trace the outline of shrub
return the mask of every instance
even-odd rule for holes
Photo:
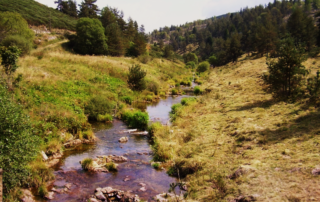
[[[158,169],[160,168],[160,164],[158,163],[153,163],[152,166],[153,168]]]
[[[201,90],[197,85],[194,89],[194,93],[195,95],[199,95],[203,93],[202,92]]]
[[[24,55],[30,53],[31,50],[33,45],[32,42],[33,41],[28,40],[22,36],[18,35],[9,35],[11,36],[7,36],[2,42],[2,45],[6,47],[14,46],[18,47],[21,51],[22,55]]]
[[[112,113],[113,106],[112,105],[106,98],[100,96],[96,96],[96,97],[91,98],[87,105],[85,107],[85,114],[86,114],[90,115],[88,116],[89,120],[94,120],[94,121],[98,120],[98,115],[104,114],[108,114]]]
[[[172,89],[172,95],[178,95],[178,90],[176,89]]]
[[[122,114],[122,120],[127,123],[130,127],[145,130],[147,128],[149,119],[148,113],[143,112],[139,111],[134,112],[128,111],[126,111],[126,112]]]
[[[152,102],[153,100],[153,96],[151,95],[147,95],[145,99],[147,101],[148,101]]]
[[[110,163],[106,163],[105,167],[109,170],[107,171],[116,172],[118,171],[117,166],[114,162],[108,162]]]
[[[44,184],[40,185],[40,187],[38,189],[38,193],[41,197],[45,197],[48,193],[48,191],[45,184]]]
[[[196,64],[198,64],[198,57],[193,53],[189,53],[184,55],[183,56],[185,64],[186,63],[190,62],[191,61],[192,61]]]
[[[20,185],[26,181],[29,175],[30,171],[28,167],[27,168],[28,163],[35,159],[39,152],[39,146],[41,142],[38,136],[32,134],[32,128],[30,120],[28,116],[24,114],[20,106],[12,101],[9,97],[6,88],[0,85],[0,135],[0,166],[3,170],[3,191],[5,195],[11,190],[16,187]]]
[[[205,61],[205,62],[200,63],[197,69],[197,72],[201,73],[207,71],[209,69],[210,65],[209,63]]]
[[[186,64],[187,68],[190,67],[191,69],[195,69],[196,67],[196,63],[193,61],[188,62]]]
[[[141,63],[146,64],[151,61],[152,58],[148,55],[140,55],[138,58],[138,59]]]
[[[49,143],[47,147],[46,154],[50,155],[54,154],[58,152],[60,152],[60,150],[62,146],[61,142],[56,138],[54,139],[52,139]]]
[[[91,158],[87,158],[85,159],[81,162],[81,166],[83,170],[90,170],[92,168],[93,164],[93,160]]]
[[[95,136],[93,132],[91,131],[93,130],[90,130],[83,132],[82,135],[83,138],[88,140],[92,140]]]
[[[130,105],[132,104],[133,100],[133,98],[129,96],[125,96],[121,98],[122,101]]]
[[[159,89],[159,84],[157,82],[153,81],[149,81],[147,84],[147,90],[150,90],[148,91],[155,93],[153,94],[158,95]]]
[[[101,115],[99,114],[97,118],[97,121],[101,122],[105,122],[109,121],[109,122],[113,120],[113,117],[109,114]]]
[[[143,91],[145,88],[146,90],[146,84],[145,79],[144,79],[146,75],[146,71],[144,71],[142,70],[140,65],[133,65],[133,66],[129,68],[128,80],[127,81],[129,86],[132,90],[139,91]]]

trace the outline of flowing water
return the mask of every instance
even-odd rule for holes
[[[93,124],[96,136],[99,140],[94,145],[82,145],[70,150],[66,150],[63,158],[55,168],[55,172],[56,180],[52,186],[59,188],[63,188],[66,183],[73,183],[69,193],[59,194],[55,194],[53,201],[60,202],[85,201],[93,194],[96,187],[105,187],[109,186],[114,188],[132,192],[138,195],[142,199],[150,201],[155,195],[168,191],[170,183],[176,182],[178,180],[167,175],[165,170],[156,170],[150,164],[152,157],[152,152],[148,138],[146,136],[134,135],[120,132],[128,128],[121,120],[116,120],[109,124]],[[87,157],[94,158],[100,155],[124,155],[128,158],[128,162],[118,164],[118,172],[110,173],[92,173],[83,171],[79,162]],[[141,108],[148,112],[151,122],[160,122],[163,124],[169,124],[169,113],[173,104],[180,103],[182,98],[190,96],[185,95],[176,97],[169,97],[156,103],[142,105]],[[147,184],[147,192],[139,192],[140,187],[138,183],[143,183]],[[118,139],[126,135],[130,140],[126,143],[119,143]],[[127,176],[130,180],[125,182],[124,180]]]

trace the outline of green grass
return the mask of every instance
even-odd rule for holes
[[[0,0],[0,11],[4,12],[5,11],[16,12],[20,14],[27,20],[29,24],[37,26],[44,25],[48,28],[51,20],[51,27],[54,28],[64,29],[71,30],[75,30],[75,26],[77,21],[78,20],[74,18],[60,12],[52,8],[50,8],[33,0]]]

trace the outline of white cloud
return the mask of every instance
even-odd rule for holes
[[[253,7],[262,4],[266,4],[272,0],[164,0],[160,1],[154,0],[116,0],[112,1],[108,0],[98,0],[97,3],[100,9],[106,6],[116,7],[124,12],[125,16],[125,20],[131,17],[139,23],[139,25],[144,24],[147,32],[150,32],[155,29],[166,26],[183,24],[187,22],[191,22],[198,19],[203,19],[228,13],[238,11],[246,6]],[[51,7],[56,7],[53,0],[37,0],[38,2]],[[81,0],[77,0],[77,4],[81,4]]]

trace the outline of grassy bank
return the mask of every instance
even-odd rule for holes
[[[154,134],[157,160],[166,160],[171,166],[169,173],[186,179],[188,186],[188,192],[187,196],[189,200],[210,201],[226,201],[243,196],[249,199],[254,198],[258,201],[320,201],[319,188],[319,177],[312,174],[312,170],[320,165],[319,151],[320,131],[319,110],[309,103],[309,98],[304,98],[294,103],[288,103],[274,99],[271,94],[266,93],[262,78],[262,73],[267,72],[266,59],[243,58],[236,64],[231,64],[211,70],[207,76],[207,80],[203,85],[203,90],[207,89],[207,94],[197,97],[197,101],[183,106],[174,107],[174,122],[171,128],[166,127],[158,128]],[[320,66],[320,60],[317,58],[306,61],[305,65],[314,75]]]

